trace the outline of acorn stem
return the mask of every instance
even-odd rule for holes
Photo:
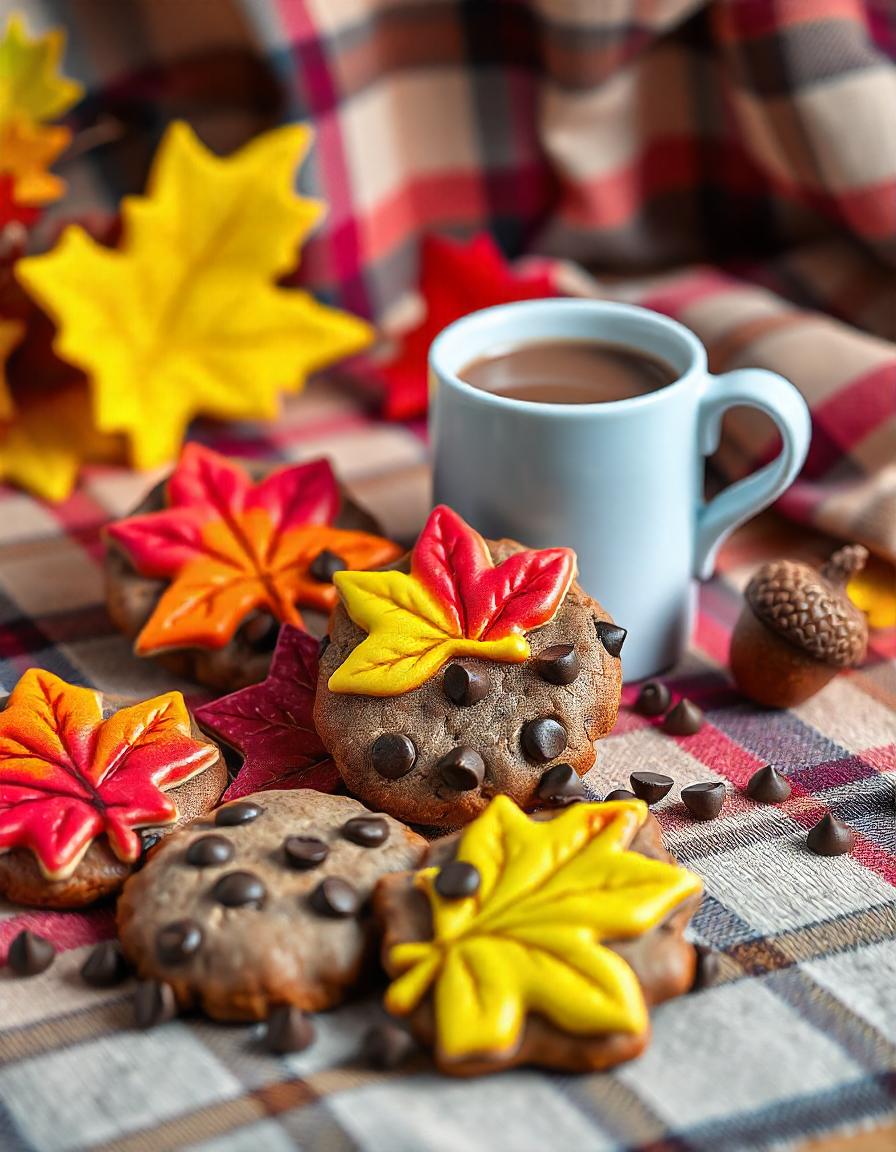
[[[834,585],[845,587],[851,578],[865,567],[868,556],[868,551],[863,545],[849,545],[841,548],[834,552],[821,568],[821,576]]]

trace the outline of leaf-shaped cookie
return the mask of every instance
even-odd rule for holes
[[[339,780],[339,775],[316,731],[312,714],[317,683],[319,643],[313,636],[285,624],[280,631],[268,674],[264,681],[220,698],[196,710],[197,720],[208,730],[243,754],[244,764],[222,799],[231,800],[261,790],[305,787],[332,793]]]
[[[31,849],[43,874],[51,880],[71,877],[93,839],[104,833],[117,857],[126,862],[136,861],[142,845],[135,829],[149,825],[173,823],[177,817],[176,803],[164,792],[202,772],[219,757],[216,747],[192,738],[189,717],[181,693],[173,692],[118,711],[104,721],[99,692],[65,683],[51,672],[31,669],[21,677],[0,716],[0,851],[21,847]]]
[[[574,805],[552,820],[531,820],[507,797],[499,794],[462,835],[456,858],[473,866],[480,876],[479,890],[472,896],[446,900],[434,887],[438,869],[425,869],[415,879],[430,901],[433,928],[431,939],[393,945],[388,956],[389,971],[399,973],[385,995],[388,1011],[400,1016],[408,1015],[431,992],[438,1054],[447,1063],[472,1057],[498,1057],[515,1051],[528,1015],[537,1013],[565,1032],[589,1037],[617,1031],[639,1033],[646,1027],[647,1011],[637,977],[621,956],[601,943],[645,934],[702,887],[700,879],[683,868],[625,850],[648,815],[642,801]]]
[[[378,696],[400,695],[422,685],[451,657],[466,655],[494,661],[523,662],[531,652],[525,633],[548,622],[556,614],[575,576],[575,555],[569,548],[518,552],[494,566],[485,541],[453,511],[441,505],[432,512],[412,552],[411,572],[337,572],[334,581],[351,619],[369,634],[334,672],[327,683],[331,691]]]
[[[20,260],[16,276],[59,326],[54,346],[59,355],[88,374],[99,429],[127,433],[137,467],[155,466],[175,457],[189,421],[199,413],[223,419],[274,418],[280,392],[297,389],[309,373],[365,347],[373,335],[366,322],[318,303],[305,292],[279,287],[279,280],[295,263],[296,249],[320,214],[320,205],[294,193],[295,170],[310,142],[310,130],[300,124],[278,128],[256,138],[232,156],[221,159],[205,149],[186,123],[174,122],[166,132],[154,160],[145,195],[123,201],[123,229],[120,247],[114,251],[97,244],[78,225],[67,228],[53,252]]]

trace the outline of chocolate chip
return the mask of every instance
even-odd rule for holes
[[[321,915],[336,918],[345,918],[353,916],[359,911],[361,904],[360,896],[356,889],[346,881],[338,877],[327,877],[318,884],[309,897],[309,901],[314,911]]]
[[[254,650],[261,652],[272,651],[276,645],[280,630],[281,622],[267,612],[256,614],[245,623],[241,630],[242,637],[247,645]]]
[[[330,645],[331,639],[329,635],[325,634],[320,639],[318,647],[318,658],[321,659],[326,652]]]
[[[540,678],[555,685],[569,685],[579,676],[581,668],[579,658],[574,645],[568,644],[559,644],[546,648],[539,653],[535,661],[536,671]]]
[[[148,1029],[174,1019],[177,1014],[176,999],[171,985],[160,981],[147,980],[138,982],[133,1001],[135,1026],[140,1029]]]
[[[286,838],[283,845],[286,861],[291,867],[306,870],[317,866],[325,860],[330,852],[327,844],[319,838],[294,835]]]
[[[759,803],[777,803],[785,801],[790,797],[792,789],[788,780],[771,765],[767,765],[754,772],[747,785],[746,792],[750,798]]]
[[[192,842],[186,851],[184,859],[186,863],[198,867],[205,867],[226,864],[234,857],[235,850],[231,841],[220,835],[210,834],[201,837]]]
[[[156,934],[156,954],[160,962],[166,965],[175,965],[184,963],[197,953],[202,944],[203,934],[201,927],[196,921],[186,918],[169,923],[158,930]]]
[[[668,709],[671,702],[671,695],[669,689],[662,683],[658,681],[648,681],[641,688],[633,708],[638,713],[645,716],[657,716],[662,714]]]
[[[681,790],[681,798],[693,818],[698,821],[708,821],[716,818],[720,813],[725,799],[726,791],[724,783],[717,781],[692,784]]]
[[[129,974],[129,966],[117,942],[110,940],[99,943],[92,949],[80,969],[81,978],[89,987],[106,988],[116,986],[125,980]]]
[[[696,957],[696,965],[694,979],[690,991],[697,992],[713,985],[718,978],[719,964],[718,953],[698,943],[695,947]]]
[[[384,1023],[370,1027],[362,1041],[360,1052],[362,1061],[367,1065],[378,1070],[392,1070],[402,1065],[416,1049],[416,1045],[412,1037],[403,1029],[391,1023]]]
[[[625,788],[617,788],[608,793],[605,798],[605,802],[626,801],[636,799],[635,793]]]
[[[482,783],[485,773],[485,763],[480,754],[471,747],[460,745],[442,756],[437,763],[436,767],[444,783],[449,787],[458,791],[468,791],[478,788]]]
[[[236,871],[225,874],[217,881],[212,889],[212,897],[226,907],[260,907],[266,896],[266,889],[260,878],[248,871]]]
[[[455,860],[442,867],[435,878],[434,885],[436,892],[444,898],[452,900],[472,896],[478,891],[481,883],[481,877],[477,868],[473,865],[464,861]]]
[[[390,829],[386,820],[381,817],[373,816],[360,816],[349,819],[342,827],[342,834],[345,839],[364,847],[375,847],[384,843],[389,837]]]
[[[251,822],[258,818],[263,812],[261,806],[252,802],[244,801],[237,801],[217,810],[215,814],[215,825],[221,827],[235,826]]]
[[[613,657],[619,657],[627,634],[627,630],[609,621],[594,621],[598,637],[606,651]]]
[[[383,733],[375,739],[371,747],[371,759],[375,771],[384,778],[394,780],[403,777],[413,769],[417,756],[415,745],[406,735],[398,733]]]
[[[301,1051],[307,1048],[315,1039],[315,1029],[306,1015],[292,1004],[277,1005],[269,1014],[264,1036],[264,1043],[268,1051],[279,1054],[284,1054]]]
[[[637,771],[630,775],[631,788],[636,797],[644,801],[649,805],[656,804],[666,796],[673,785],[673,779],[665,775],[647,771]]]
[[[327,549],[323,549],[314,559],[311,563],[308,570],[313,579],[323,583],[332,583],[335,574],[346,569],[347,564],[344,558]]]
[[[549,767],[542,775],[536,791],[537,798],[544,803],[557,808],[575,802],[584,797],[584,790],[581,780],[570,764],[564,762]]]
[[[704,718],[701,709],[686,698],[682,698],[667,714],[663,723],[663,727],[666,732],[674,735],[685,736],[694,734],[702,728]]]
[[[540,717],[526,723],[522,729],[521,742],[524,753],[529,760],[538,763],[544,763],[557,757],[566,749],[568,739],[567,732],[562,723],[552,717]]]
[[[806,844],[810,851],[821,856],[838,856],[849,852],[855,847],[855,834],[849,826],[831,814],[827,814],[807,833]]]
[[[27,977],[39,974],[48,969],[55,959],[56,951],[52,943],[46,938],[24,929],[14,937],[9,946],[7,960],[8,966],[19,976]]]
[[[487,695],[490,685],[490,681],[484,673],[457,663],[451,663],[445,670],[442,683],[445,694],[451,702],[458,706],[470,706],[479,702]]]

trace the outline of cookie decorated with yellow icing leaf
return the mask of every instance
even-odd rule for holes
[[[682,935],[701,898],[702,882],[664,850],[659,826],[642,801],[573,804],[552,818],[527,817],[507,796],[498,796],[466,830],[431,846],[424,869],[382,878],[373,901],[383,931],[382,960],[391,981],[384,998],[387,1011],[407,1022],[432,1053],[441,1072],[471,1076],[524,1064],[574,1071],[601,1070],[641,1054],[650,1037],[649,1008],[692,988],[697,970],[697,950]]]

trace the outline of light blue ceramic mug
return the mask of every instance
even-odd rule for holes
[[[447,327],[430,349],[431,433],[434,458],[434,501],[449,504],[488,538],[513,537],[533,547],[568,545],[577,551],[580,583],[629,631],[622,657],[626,680],[637,680],[671,667],[683,653],[691,630],[697,579],[711,575],[718,546],[733,529],[773,501],[793,481],[805,459],[812,434],[810,416],[802,396],[789,381],[767,370],[744,368],[716,376],[708,372],[705,348],[693,333],[675,321],[646,309],[603,301],[550,299],[507,304],[473,313]],[[553,404],[514,399],[480,390],[462,381],[457,373],[475,359],[508,346],[557,339],[605,341],[639,350],[667,362],[679,375],[673,384],[634,398],[594,404]],[[722,414],[736,404],[759,408],[775,421],[783,442],[781,453],[771,462],[706,503],[703,497],[704,458],[718,447]]]

